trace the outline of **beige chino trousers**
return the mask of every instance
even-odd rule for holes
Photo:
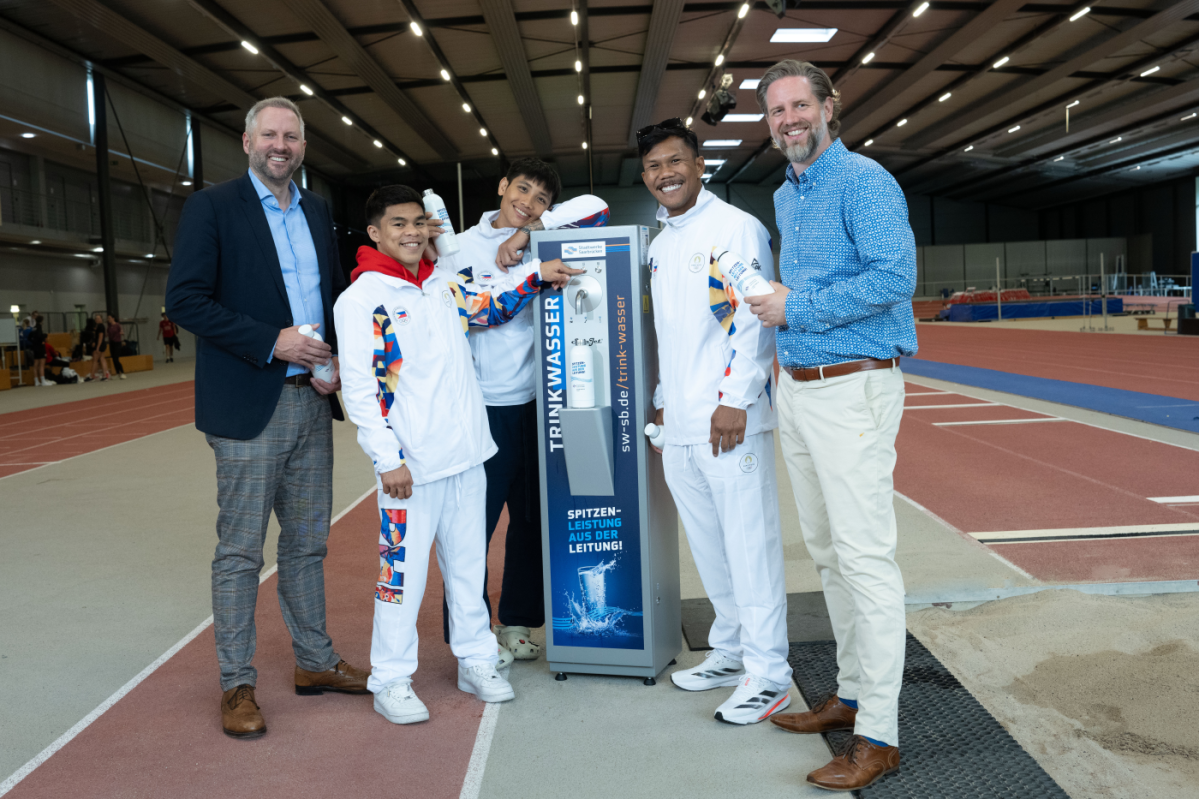
[[[780,440],[796,502],[805,543],[820,576],[837,646],[839,697],[858,701],[855,733],[898,747],[898,701],[902,680],[906,634],[903,579],[895,560],[897,531],[893,505],[893,472],[896,461],[895,443],[902,415],[905,394],[902,372],[896,367],[801,383],[781,372],[779,383]]]

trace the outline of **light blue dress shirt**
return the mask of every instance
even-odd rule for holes
[[[786,301],[787,327],[778,329],[776,342],[779,364],[785,367],[812,367],[870,358],[885,359],[916,354],[917,344],[912,304],[917,272],[914,238],[909,222],[905,198],[895,179],[875,161],[848,151],[838,138],[798,178],[788,164],[785,183],[774,194],[777,226],[782,236],[779,269],[780,280],[791,290]]]
[[[302,197],[294,181],[290,183],[290,200],[287,210],[283,211],[269,188],[250,170],[249,175],[262,204],[275,245],[290,306],[294,325],[321,325],[317,330],[324,338],[326,333],[318,258],[313,238],[301,205]],[[308,368],[298,364],[288,364],[287,376],[309,373]]]

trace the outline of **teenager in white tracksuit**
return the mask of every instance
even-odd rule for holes
[[[668,194],[695,191],[694,205],[681,214],[663,206],[657,215],[665,227],[650,246],[651,286],[659,354],[660,381],[654,396],[655,407],[663,410],[665,438],[663,457],[666,480],[679,511],[699,574],[717,616],[707,638],[713,650],[702,666],[671,675],[676,685],[691,691],[738,685],[734,697],[717,708],[716,718],[735,723],[754,723],[788,706],[791,669],[787,662],[786,601],[773,437],[777,421],[772,395],[774,337],[760,325],[740,296],[724,282],[715,261],[725,250],[739,254],[747,263],[756,263],[767,281],[775,276],[768,232],[757,219],[717,198],[698,183],[704,167],[682,135],[675,134],[642,148],[643,161],[679,177],[645,178],[657,198],[661,184],[681,186]],[[713,456],[713,415],[720,405],[745,411],[744,442]]]
[[[411,691],[411,677],[418,665],[416,621],[425,587],[430,547],[436,539],[438,563],[444,577],[450,614],[451,649],[459,661],[459,687],[492,702],[512,698],[511,686],[495,673],[497,645],[482,598],[486,556],[484,522],[485,475],[481,464],[495,452],[467,340],[467,327],[501,324],[513,318],[536,294],[542,285],[536,268],[526,268],[519,288],[495,297],[464,277],[421,259],[416,274],[385,252],[362,246],[351,284],[333,309],[339,335],[343,398],[350,418],[358,427],[358,441],[373,463],[379,480],[380,572],[377,580],[369,689],[376,694],[376,709],[396,724],[428,719],[428,712]],[[401,208],[424,229],[424,212],[413,189],[386,186],[375,193],[400,190],[385,213]],[[386,492],[387,477],[406,467],[411,475],[410,496],[393,497]],[[387,215],[371,223],[370,232],[387,225]],[[374,195],[367,206],[370,219]]]
[[[491,433],[499,450],[483,464],[487,476],[486,529],[488,545],[506,503],[509,517],[505,541],[505,555],[496,631],[499,643],[519,659],[536,659],[541,648],[530,639],[530,631],[545,624],[535,390],[533,308],[527,305],[510,323],[493,327],[471,327],[469,339]],[[598,197],[586,194],[553,206],[561,185],[553,167],[533,157],[515,160],[499,187],[501,209],[484,213],[476,225],[457,235],[460,252],[437,261],[457,274],[469,270],[476,285],[496,293],[513,290],[523,278],[524,270],[514,267],[505,272],[495,264],[502,247],[519,243],[526,268],[535,265],[528,239],[530,230],[604,226],[608,218],[608,205]],[[445,639],[449,641],[448,612],[446,616]]]

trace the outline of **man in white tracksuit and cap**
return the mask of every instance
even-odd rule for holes
[[[777,420],[772,398],[774,342],[719,271],[716,260],[727,250],[760,269],[763,279],[773,279],[774,269],[768,232],[758,220],[704,190],[701,179],[704,169],[695,134],[675,119],[638,131],[644,183],[661,205],[658,217],[666,226],[650,246],[651,288],[659,353],[660,380],[654,398],[658,424],[664,424],[663,460],[666,480],[682,519],[696,567],[717,616],[707,638],[712,649],[698,667],[672,673],[674,685],[692,691],[737,686],[731,697],[715,709],[715,719],[736,724],[754,724],[788,707],[792,671],[787,661],[786,600],[773,438]]]

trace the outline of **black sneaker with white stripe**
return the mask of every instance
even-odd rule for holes
[[[768,680],[754,675],[747,675],[740,682],[731,697],[718,707],[714,715],[715,719],[728,723],[744,725],[760,722],[770,716],[787,708],[790,703],[789,686],[779,686]]]
[[[675,671],[671,676],[672,682],[679,688],[690,691],[702,691],[716,688],[733,686],[739,684],[745,675],[742,661],[728,656],[718,650],[708,651],[703,662],[692,669]]]

